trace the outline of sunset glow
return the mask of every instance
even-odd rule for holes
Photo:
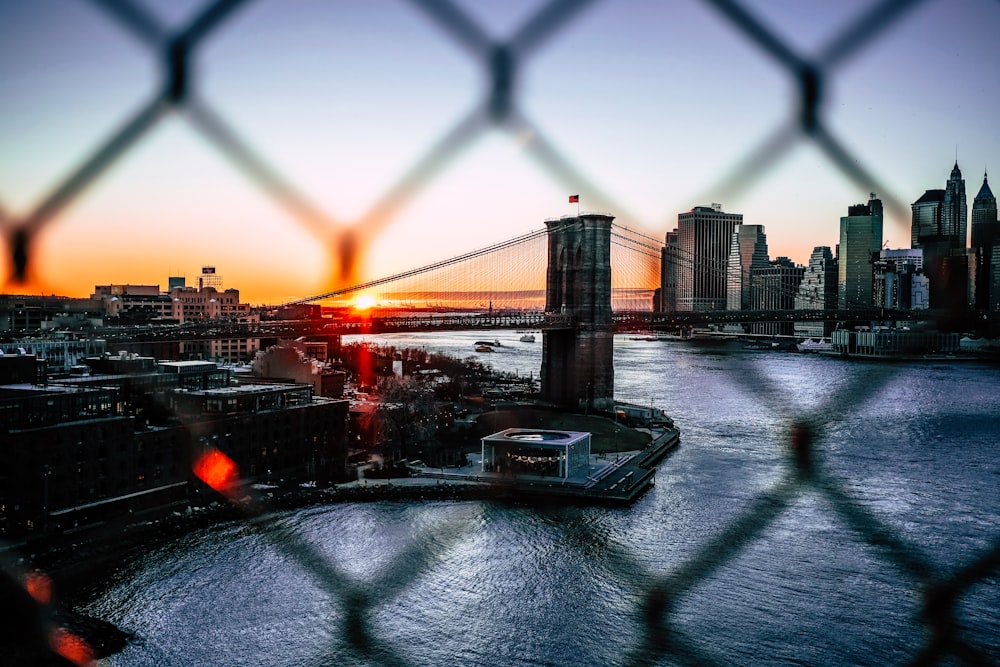
[[[485,104],[482,65],[443,24],[403,3],[313,3],[289,12],[285,3],[248,3],[194,49],[188,86],[239,146],[228,150],[178,105],[116,151],[72,197],[46,202],[159,95],[158,53],[136,43],[126,24],[86,3],[4,3],[0,10],[0,74],[8,103],[0,117],[0,278],[4,292],[87,297],[98,283],[166,284],[168,275],[194,277],[200,265],[213,264],[250,304],[280,304],[443,260],[539,229],[546,219],[578,212],[566,194],[578,194],[581,209],[612,212],[619,223],[661,239],[676,226],[677,214],[714,201],[766,229],[770,254],[806,263],[813,246],[837,244],[839,217],[874,190],[901,203],[886,219],[885,237],[891,248],[909,244],[909,204],[929,188],[941,188],[956,157],[972,190],[1000,154],[1000,133],[993,131],[1000,90],[981,82],[996,80],[1000,43],[990,32],[1000,16],[997,2],[920,3],[823,72],[823,129],[875,183],[852,181],[816,141],[796,131],[799,92],[786,69],[709,3],[637,0],[632,3],[591,3],[521,58],[511,108],[518,109],[517,124],[464,125]],[[866,14],[870,2],[805,3],[780,0],[751,4],[754,17],[798,58],[823,65],[823,52]],[[455,10],[497,45],[507,44],[539,9],[539,3],[457,3]],[[784,129],[795,138],[741,190],[721,187],[726,176]],[[11,282],[11,232],[47,210],[31,239],[27,281]],[[144,0],[166,34],[181,28],[189,3]],[[913,93],[930,80],[937,91],[913,106]],[[963,35],[961,41],[940,40],[940,34]]]
[[[377,304],[375,297],[366,294],[358,297],[355,303],[354,308],[358,310],[369,310]]]

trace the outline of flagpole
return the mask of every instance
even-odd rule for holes
[[[577,218],[580,214],[580,204],[579,195],[569,195],[569,203],[577,203]]]

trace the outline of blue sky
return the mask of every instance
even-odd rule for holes
[[[165,283],[167,274],[194,275],[201,264],[212,264],[252,302],[281,300],[324,291],[338,280],[337,243],[346,229],[369,216],[368,226],[354,228],[361,242],[357,276],[372,278],[424,264],[538,229],[545,219],[573,212],[566,195],[580,193],[582,207],[609,210],[623,223],[662,238],[682,211],[714,201],[766,228],[771,253],[806,262],[813,245],[836,245],[839,219],[849,204],[865,201],[872,187],[851,180],[808,138],[798,142],[738,193],[716,189],[736,165],[794,117],[795,79],[709,3],[692,0],[592,2],[555,30],[519,64],[514,99],[526,123],[513,130],[492,127],[479,132],[393,210],[373,224],[368,213],[386,193],[486,96],[490,80],[480,60],[415,3],[399,0],[258,0],[240,8],[198,48],[194,59],[196,95],[326,218],[305,222],[259,188],[196,129],[183,110],[160,120],[45,227],[33,245],[41,290],[86,295],[97,282]],[[907,205],[929,188],[943,188],[957,151],[971,205],[985,167],[1000,163],[1000,133],[994,128],[1000,103],[999,3],[994,0],[927,1],[919,3],[832,70],[825,79],[823,123],[861,168],[875,175],[885,195]],[[95,3],[78,0],[0,1],[0,207],[12,227],[157,93],[162,70],[150,46]],[[746,1],[746,8],[803,58],[812,60],[876,2]],[[454,3],[489,38],[504,43],[547,2],[474,2]],[[171,32],[186,23],[205,3],[133,0]],[[532,156],[540,141],[554,148],[583,178],[566,178]],[[886,224],[886,237],[894,248],[909,243],[906,209]]]

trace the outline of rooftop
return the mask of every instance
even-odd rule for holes
[[[914,204],[928,203],[933,202],[939,202],[943,201],[945,190],[941,189],[931,189],[926,191]]]
[[[565,447],[591,436],[590,432],[568,431],[541,429],[509,428],[482,438],[485,441],[529,445],[541,447],[552,446]]]

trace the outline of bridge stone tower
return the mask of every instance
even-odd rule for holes
[[[546,313],[552,316],[543,331],[543,354],[541,372],[541,391],[543,399],[569,407],[610,411],[613,407],[614,380],[613,359],[613,327],[611,301],[610,235],[613,216],[602,214],[584,214],[579,216],[546,221],[548,236],[548,259],[546,281]]]

